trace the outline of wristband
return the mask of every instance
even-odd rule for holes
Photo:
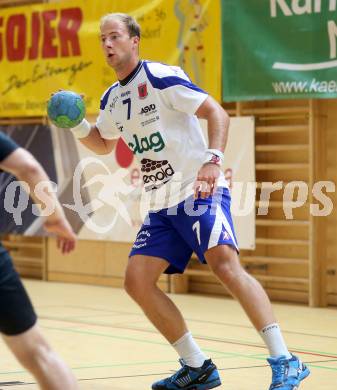
[[[79,139],[84,138],[88,136],[91,130],[91,126],[89,122],[84,118],[81,122],[81,123],[74,127],[70,129],[75,137],[75,138]]]
[[[204,161],[203,164],[210,163],[215,164],[220,166],[223,164],[224,158],[224,154],[220,151],[216,149],[207,149],[206,152],[206,156]]]

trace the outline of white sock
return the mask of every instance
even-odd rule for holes
[[[180,356],[188,366],[197,368],[203,365],[204,361],[208,359],[204,353],[201,350],[198,345],[193,338],[191,333],[187,332],[178,340],[174,343],[172,345]]]
[[[260,334],[268,348],[271,357],[278,357],[282,355],[288,359],[292,357],[288,350],[283,337],[279,326],[276,322],[263,328],[260,332]]]

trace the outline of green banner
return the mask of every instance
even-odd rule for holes
[[[337,0],[222,0],[223,73],[222,92],[224,101],[256,100],[261,99],[318,98],[328,98],[337,97]]]

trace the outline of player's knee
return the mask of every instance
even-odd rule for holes
[[[132,280],[133,279],[132,274],[131,276],[128,272],[125,274],[124,283],[124,288],[127,293],[131,296],[133,295],[134,291]]]
[[[139,304],[141,305],[151,294],[156,285],[156,283],[150,278],[148,276],[145,272],[137,272],[137,270],[132,270],[128,269],[126,273],[124,283],[124,288],[128,295]]]
[[[212,270],[214,273],[222,282],[223,283],[228,286],[232,285],[236,280],[242,276],[245,272],[241,265],[231,259],[226,259],[228,260],[219,261],[217,262],[213,265]]]
[[[221,281],[227,285],[228,284],[232,281],[235,276],[235,273],[232,266],[231,266],[230,262],[227,261],[222,263],[217,263],[212,269],[214,273]]]
[[[144,288],[144,286],[143,288],[144,283],[142,279],[142,276],[138,274],[132,268],[128,268],[126,274],[125,273],[124,287],[125,291],[134,299],[137,300],[137,299],[141,294]]]

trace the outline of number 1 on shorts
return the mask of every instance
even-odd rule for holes
[[[198,241],[199,245],[201,244],[200,233],[200,221],[197,221],[193,224],[192,229],[192,230],[196,232],[196,234]]]

